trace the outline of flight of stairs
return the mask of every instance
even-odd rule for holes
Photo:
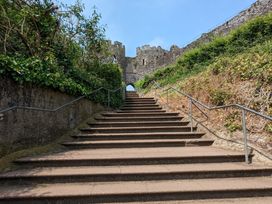
[[[250,198],[257,203],[272,203],[272,167],[254,164],[244,164],[244,153],[221,149],[212,146],[213,140],[204,138],[205,133],[198,131],[195,126],[192,133],[188,122],[178,113],[169,113],[162,109],[153,98],[140,98],[136,92],[127,92],[124,106],[115,112],[102,113],[100,117],[96,118],[96,122],[90,123],[88,128],[81,129],[81,133],[73,136],[75,140],[62,144],[67,147],[67,151],[41,156],[24,158],[14,161],[22,168],[16,171],[0,174],[0,203],[125,203],[132,202],[141,203],[151,201],[158,203],[167,203],[171,201],[178,201],[174,203],[182,203],[186,200],[198,203],[211,203],[216,199],[234,199],[223,203],[242,203],[242,198]]]

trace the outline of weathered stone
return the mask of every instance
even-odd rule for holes
[[[185,51],[193,48],[197,46],[201,43],[205,43],[211,41],[211,38],[212,40],[214,36],[222,36],[226,35],[232,30],[238,27],[247,21],[255,17],[263,15],[271,11],[272,9],[272,0],[259,0],[254,3],[247,9],[242,11],[237,15],[232,18],[226,22],[207,33],[202,34],[202,36],[196,40],[184,47]]]
[[[241,12],[237,15],[223,24],[219,26],[207,33],[202,34],[202,36],[185,47],[184,48],[180,48],[174,44],[170,49],[170,51],[163,49],[159,46],[157,47],[153,47],[146,45],[137,48],[137,53],[136,57],[125,57],[125,47],[122,43],[118,42],[114,42],[113,44],[109,41],[110,46],[113,57],[116,61],[123,69],[124,77],[126,84],[132,84],[145,75],[150,73],[161,67],[166,66],[174,62],[183,52],[198,46],[199,44],[209,42],[215,36],[223,36],[227,34],[232,30],[236,28],[245,22],[257,16],[263,15],[267,13],[272,10],[272,0],[258,0],[247,9]]]
[[[27,147],[44,144],[51,142],[79,124],[96,112],[102,110],[102,106],[94,103],[86,99],[82,99],[71,105],[61,109],[56,112],[30,110],[16,109],[3,113],[2,118],[0,121],[0,148],[3,147],[11,149],[10,150],[22,147]],[[0,91],[1,95],[0,100],[0,104],[1,110],[7,108],[14,106],[36,107],[44,109],[53,109],[77,98],[51,89],[37,87],[37,85],[21,85],[7,78],[0,78]]]
[[[162,67],[167,65],[175,61],[178,56],[184,51],[180,48],[174,44],[170,49],[170,51],[164,49],[159,46],[157,48],[156,46],[152,47],[148,45],[146,45],[137,48],[137,53],[136,57],[125,57],[125,47],[122,43],[118,42],[114,42],[110,47],[111,52],[113,61],[116,60],[117,63],[123,68],[124,80],[127,84],[132,84],[145,75],[152,72],[158,68],[158,67]]]

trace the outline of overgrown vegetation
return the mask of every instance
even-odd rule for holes
[[[116,65],[110,63],[108,47],[108,43],[105,39],[105,27],[100,25],[101,17],[94,8],[90,18],[86,18],[83,14],[83,5],[79,2],[70,6],[54,4],[52,0],[0,0],[0,76],[6,76],[11,78],[20,83],[31,83],[42,86],[53,88],[72,95],[87,95],[94,90],[103,87],[110,89],[114,89],[118,88],[122,85],[121,74],[121,69]],[[106,103],[107,92],[104,90],[88,97],[97,102]],[[119,106],[121,102],[121,92],[117,92],[111,95],[111,106]]]
[[[159,81],[163,85],[174,83],[196,74],[204,70],[213,65],[213,73],[217,74],[220,70],[225,68],[228,63],[232,63],[234,68],[233,72],[236,72],[243,79],[259,78],[260,83],[272,83],[272,71],[271,60],[269,61],[271,57],[272,18],[272,13],[265,16],[258,17],[246,23],[230,33],[230,34],[224,37],[216,37],[209,43],[200,45],[199,47],[188,51],[181,56],[174,65],[173,65],[157,70],[153,75],[147,76],[144,79],[137,82],[136,86],[146,89],[153,80]],[[257,63],[251,67],[252,63],[244,58],[246,54],[245,52],[252,47],[256,47],[254,51],[260,49],[263,59],[261,64]],[[244,53],[244,55],[240,55],[240,58],[235,57],[240,53]]]
[[[224,37],[215,37],[210,43],[202,44],[198,47],[188,51],[179,58],[176,63],[164,68],[160,69],[136,83],[137,87],[143,89],[148,94],[152,85],[153,80],[158,82],[163,86],[174,84],[176,88],[181,90],[187,93],[203,103],[211,105],[240,104],[267,115],[272,115],[272,48],[272,13],[251,20]],[[239,130],[241,130],[241,112],[217,111],[219,112],[210,112],[211,122],[209,124],[211,129],[215,127],[221,131],[231,132],[232,137],[236,131],[237,135],[234,137],[239,138]],[[263,146],[270,145],[272,128],[271,122],[247,113],[247,125],[248,131],[254,139]],[[188,101],[183,97],[177,94],[173,94],[172,100],[186,109]],[[225,128],[221,127],[222,121]],[[262,145],[260,141],[265,141]],[[175,111],[178,108],[174,107]]]

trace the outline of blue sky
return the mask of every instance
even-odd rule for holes
[[[171,45],[175,44],[182,47],[199,37],[202,33],[207,32],[213,28],[223,23],[243,10],[249,7],[256,0],[83,0],[81,1],[85,6],[85,15],[90,16],[94,5],[97,7],[102,16],[102,24],[106,24],[106,36],[113,41],[121,41],[126,47],[126,52],[127,56],[135,56],[137,47],[147,44],[155,45],[159,45],[166,49],[169,49]],[[75,2],[75,0],[58,0],[64,3],[70,4]]]

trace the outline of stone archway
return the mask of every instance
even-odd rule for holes
[[[136,89],[133,83],[130,83],[126,84],[126,91],[136,91]]]

